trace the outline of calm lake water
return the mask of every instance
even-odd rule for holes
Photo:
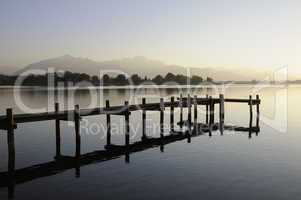
[[[237,85],[226,88],[201,88],[189,90],[173,89],[112,89],[87,91],[83,90],[75,92],[75,103],[79,103],[81,108],[89,107],[91,100],[98,96],[102,97],[95,102],[103,106],[103,99],[109,99],[112,105],[122,105],[127,99],[132,103],[141,102],[141,97],[146,97],[148,102],[158,102],[160,97],[168,99],[172,96],[189,93],[199,95],[211,94],[217,97],[220,92],[225,93],[225,97],[248,98],[250,94],[259,94],[262,101],[261,108],[261,130],[258,136],[253,135],[250,140],[247,133],[226,131],[222,137],[218,131],[214,132],[212,137],[205,135],[194,137],[190,144],[185,140],[166,145],[162,154],[159,147],[131,154],[130,163],[126,163],[124,156],[104,162],[87,165],[80,168],[80,177],[75,177],[75,169],[68,170],[56,175],[37,179],[15,186],[15,199],[138,199],[248,199],[300,199],[301,193],[301,125],[300,121],[301,111],[301,89],[298,85],[282,86],[265,86]],[[19,124],[15,133],[16,155],[16,169],[54,160],[55,152],[55,126],[54,121]],[[105,116],[91,116],[82,121],[82,153],[90,152],[103,149],[106,141],[105,134]],[[226,104],[226,124],[248,126],[249,120],[249,107],[245,104]],[[19,95],[25,106],[38,109],[48,106],[48,92],[44,90],[21,89]],[[74,127],[66,122],[62,122],[62,155],[74,155],[75,149]],[[13,107],[15,114],[24,112],[19,106],[14,97],[12,88],[1,88],[0,93],[0,114],[5,114],[6,107]],[[139,141],[141,137],[141,112],[133,112],[130,117],[131,127],[131,142]],[[112,116],[112,123],[116,124],[111,143],[118,144],[124,144],[124,129],[123,118],[119,116]],[[147,116],[148,134],[159,138],[159,112],[148,112]],[[0,130],[0,171],[7,171],[7,147],[6,132]],[[0,188],[0,199],[8,199],[8,188]],[[204,121],[204,107],[199,112],[199,122]],[[169,122],[169,114],[167,108],[165,118],[167,129]],[[60,94],[60,102],[67,102],[67,98]],[[175,113],[176,123],[179,118],[179,110],[175,109]],[[49,110],[53,109],[51,101]]]

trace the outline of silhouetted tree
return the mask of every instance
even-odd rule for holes
[[[132,81],[134,85],[138,85],[142,83],[143,80],[136,74],[135,74],[131,76],[131,81]]]
[[[177,80],[176,81],[176,76],[173,74],[171,73],[167,73],[169,74],[166,74],[165,78],[165,82],[176,82]]]
[[[213,79],[209,77],[207,77],[207,82],[213,82]]]
[[[203,80],[201,77],[197,76],[192,76],[191,80],[191,84],[193,85],[197,85],[201,83]]]
[[[100,81],[97,76],[91,76],[85,73],[74,73],[67,71],[66,72],[55,75],[56,74],[49,74],[41,75],[31,74],[25,77],[22,85],[29,86],[47,86],[49,77],[56,77],[57,81],[66,83],[71,82],[74,84],[80,84],[84,86],[90,83],[96,86],[102,85],[106,86],[113,85],[127,85],[130,83],[128,78],[124,74],[120,74],[115,77],[111,77],[107,74],[103,75]],[[199,84],[204,80],[200,77],[195,75],[191,77],[191,78],[180,74],[176,75],[172,73],[167,73],[164,78],[160,75],[158,75],[151,80],[156,84],[160,85],[165,84],[169,84],[172,82],[183,85],[187,84],[191,84],[195,85]],[[0,75],[0,85],[14,85],[17,76],[12,76]],[[146,76],[143,78],[136,74],[135,74],[130,77],[131,81],[131,84],[138,85],[149,80]],[[207,77],[207,82],[213,82],[213,78]]]
[[[102,78],[101,84],[104,86],[106,86],[111,84],[110,80],[110,76],[108,74],[104,74]]]
[[[98,77],[99,76],[92,76],[91,80],[93,85],[98,86],[100,85],[100,81]]]
[[[164,83],[164,79],[161,75],[157,75],[156,77],[151,80],[156,84],[160,85]]]
[[[124,74],[120,74],[115,77],[117,78],[114,78],[112,83],[114,84],[112,85],[128,85],[129,84],[128,80]]]

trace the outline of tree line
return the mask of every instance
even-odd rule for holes
[[[193,85],[197,85],[203,82],[213,82],[212,78],[208,77],[204,80],[201,76],[194,75],[190,77],[183,75],[178,74],[168,73],[164,76],[158,75],[153,78],[141,77],[137,74],[131,75],[129,77],[123,74],[119,74],[115,76],[110,75],[106,74],[100,78],[97,76],[91,76],[85,73],[74,73],[67,71],[63,73],[46,74],[40,75],[36,74],[32,74],[25,76],[16,76],[0,75],[0,85],[16,85],[16,81],[21,80],[18,85],[27,86],[49,86],[49,80],[55,80],[54,82],[58,83],[61,85],[83,85],[106,86],[123,86],[130,85],[151,84],[162,85],[166,84],[169,85],[173,84],[186,85],[188,84]]]

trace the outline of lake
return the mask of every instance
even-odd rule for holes
[[[301,97],[301,88],[297,85],[276,85],[272,86],[258,85],[230,85],[232,86],[201,87],[189,89],[185,88],[145,88],[133,89],[121,88],[82,90],[73,90],[71,97],[66,95],[66,91],[60,91],[58,97],[61,104],[66,104],[65,108],[72,109],[74,104],[79,104],[80,108],[84,108],[104,105],[104,100],[109,99],[112,105],[123,105],[125,101],[129,100],[131,104],[141,102],[141,98],[145,97],[148,102],[159,102],[160,96],[167,100],[172,96],[178,97],[180,93],[202,96],[207,94],[218,97],[219,93],[224,93],[226,98],[249,98],[250,93],[254,96],[258,93],[262,101],[260,107],[261,112],[260,133],[249,140],[248,133],[226,131],[222,137],[217,130],[211,138],[207,134],[192,138],[191,143],[186,140],[178,141],[164,146],[164,153],[159,148],[151,148],[141,152],[130,154],[130,162],[126,164],[124,156],[103,162],[90,164],[80,167],[80,177],[76,176],[75,169],[71,169],[55,175],[37,179],[24,183],[15,186],[14,199],[123,199],[206,199],[299,199],[301,195],[301,139],[300,135],[301,125],[300,121],[301,111],[299,104]],[[15,131],[16,163],[17,169],[54,160],[55,152],[55,125],[54,121],[19,124]],[[15,113],[23,113],[29,110],[36,112],[46,109],[53,110],[53,94],[49,94],[48,90],[25,88],[17,90],[17,98],[14,94],[13,88],[0,88],[0,113],[4,116],[6,108],[12,107]],[[91,116],[85,117],[81,124],[82,153],[86,153],[104,149],[106,128],[106,116]],[[248,126],[249,120],[249,108],[247,104],[225,104],[225,124]],[[73,156],[75,151],[75,137],[73,123],[61,122],[62,154]],[[112,131],[112,144],[124,144],[124,119],[120,116],[112,116],[112,123],[115,127]],[[130,117],[131,127],[131,143],[140,140],[142,135],[141,111],[133,112]],[[160,137],[159,124],[159,112],[147,112],[147,134],[154,137]],[[0,171],[6,171],[8,158],[6,132],[0,130]],[[0,199],[8,199],[8,189],[3,186],[0,190]],[[205,120],[205,108],[200,106],[198,118],[200,122]],[[169,114],[168,109],[165,113],[166,135],[169,128]],[[175,109],[175,122],[179,122],[179,109]],[[186,109],[183,117],[187,118]]]

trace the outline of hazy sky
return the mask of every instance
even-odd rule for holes
[[[98,61],[110,59],[137,56],[144,56],[171,64],[177,64],[186,66],[243,67],[280,67],[284,65],[294,68],[301,66],[301,56],[297,56],[301,49],[301,0],[295,0],[142,0],[0,0],[0,65],[24,66],[32,62],[48,58],[69,54],[79,57],[86,57]]]

